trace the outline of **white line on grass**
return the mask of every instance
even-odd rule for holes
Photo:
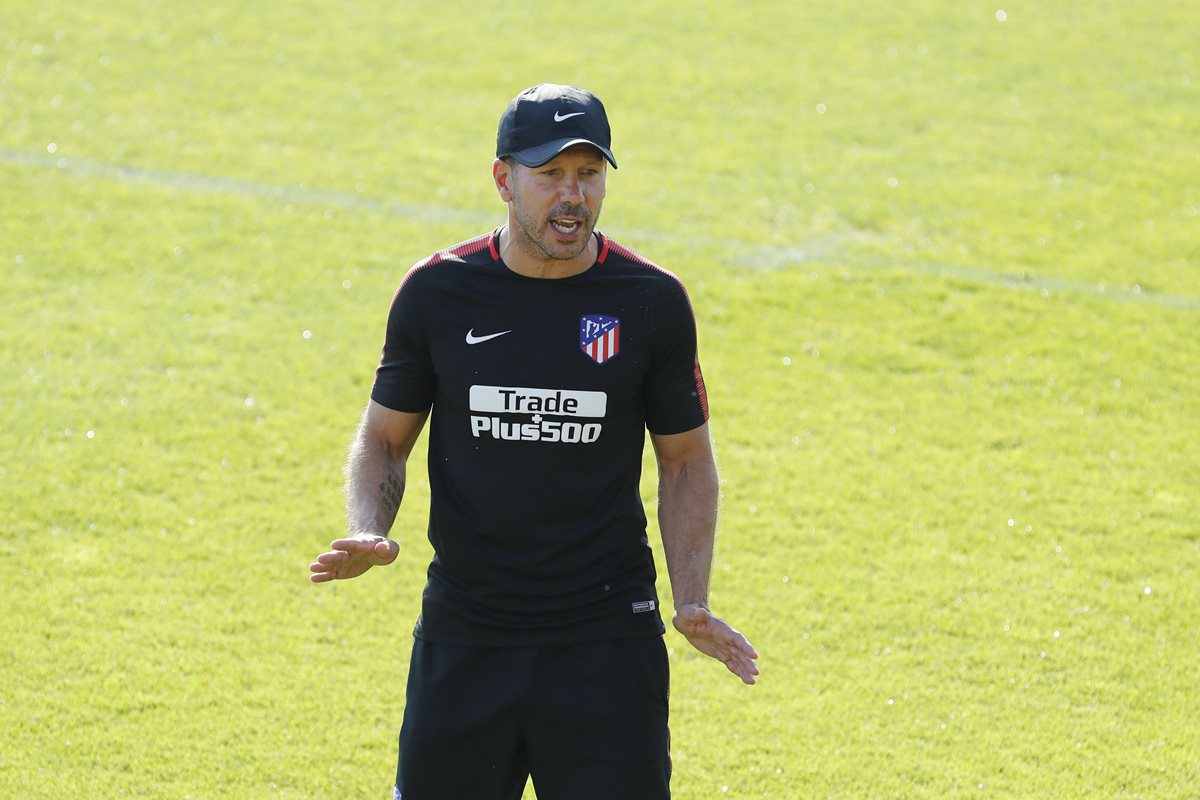
[[[480,212],[414,205],[375,199],[351,193],[312,188],[305,186],[283,186],[231,178],[148,169],[77,159],[71,159],[0,149],[0,162],[31,168],[50,168],[74,177],[109,179],[131,184],[141,184],[203,194],[222,194],[246,197],[256,197],[296,204],[352,210],[371,211],[420,221],[443,222],[461,221],[494,223],[498,217],[497,213],[485,214]]]
[[[791,246],[765,246],[741,241],[631,229],[620,229],[624,236],[688,247],[717,247],[744,254],[730,262],[737,266],[761,269],[786,269],[816,263],[852,269],[889,269],[1009,288],[1088,295],[1117,301],[1142,302],[1173,308],[1200,310],[1200,297],[1154,293],[1135,288],[1110,289],[1105,286],[1050,277],[1015,275],[972,267],[923,261],[893,261],[883,257],[843,252],[844,245],[870,237],[858,230],[814,235]],[[300,186],[285,186],[225,177],[149,169],[86,160],[0,149],[0,163],[34,169],[51,169],[78,178],[103,178],[131,184],[142,184],[191,192],[253,197],[304,205],[374,212],[419,221],[495,224],[498,213],[409,204],[365,197],[360,194]]]

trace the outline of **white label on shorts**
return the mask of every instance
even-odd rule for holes
[[[656,602],[653,599],[648,601],[643,601],[632,603],[632,611],[634,614],[647,613],[655,610],[656,606]]]

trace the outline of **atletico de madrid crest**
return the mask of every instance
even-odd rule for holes
[[[598,364],[602,364],[617,355],[619,351],[620,327],[620,320],[614,317],[602,315],[586,315],[581,318],[580,327],[580,346],[584,353]]]

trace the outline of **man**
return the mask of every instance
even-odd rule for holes
[[[707,609],[719,483],[708,434],[706,391],[697,359],[695,321],[680,280],[595,230],[605,193],[608,164],[616,168],[605,109],[594,94],[572,87],[544,83],[518,94],[501,117],[492,178],[509,214],[504,227],[435,254],[408,271],[394,297],[372,395],[349,455],[346,486],[349,538],[336,540],[310,567],[313,582],[351,578],[395,560],[399,545],[388,536],[404,491],[408,455],[429,418],[430,540],[435,550],[415,632],[394,796],[406,800],[518,800],[530,775],[540,800],[657,800],[669,798],[668,668],[639,484],[645,432],[649,430],[659,467],[659,525],[675,606],[673,624],[698,650],[721,661],[748,685],[758,673],[751,644]]]

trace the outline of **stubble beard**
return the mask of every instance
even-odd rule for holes
[[[578,258],[589,246],[601,209],[598,203],[594,216],[584,205],[572,206],[563,204],[555,207],[538,221],[526,212],[518,196],[514,193],[513,204],[514,216],[521,232],[515,237],[517,246],[528,255],[542,261],[568,261]],[[581,235],[576,245],[560,245],[548,239],[554,234],[551,219],[564,216],[580,219]]]

